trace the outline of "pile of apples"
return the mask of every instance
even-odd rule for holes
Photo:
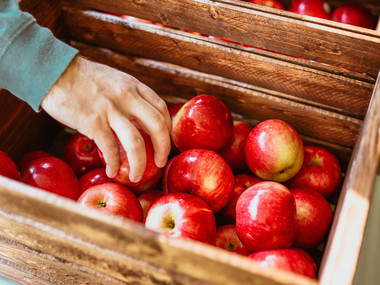
[[[317,264],[309,252],[321,244],[331,224],[333,212],[328,200],[339,188],[341,177],[341,169],[337,158],[328,150],[319,146],[305,145],[296,130],[284,121],[276,119],[265,120],[253,127],[242,121],[234,120],[230,111],[222,101],[211,95],[201,94],[183,103],[171,104],[169,108],[173,124],[171,136],[172,142],[172,151],[165,168],[158,168],[154,163],[153,146],[149,136],[135,123],[144,139],[147,156],[147,167],[140,182],[134,183],[128,179],[129,165],[126,153],[120,143],[121,165],[117,176],[112,179],[106,176],[103,157],[94,142],[82,134],[74,132],[64,146],[61,159],[39,150],[26,153],[16,163],[4,152],[0,152],[0,174],[76,201],[80,203],[112,215],[117,215],[143,224],[148,228],[174,238],[186,238],[209,244],[251,258],[264,267],[274,267],[316,278]]]
[[[360,3],[352,3],[342,4],[333,9],[327,0],[293,0],[290,4],[287,10],[296,13],[321,18],[326,19],[370,29],[375,29],[376,24],[374,15]],[[281,2],[281,0],[241,0],[243,1],[267,6],[278,9],[285,10],[284,6]]]

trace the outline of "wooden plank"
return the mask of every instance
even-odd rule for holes
[[[84,41],[116,50],[144,56],[177,64],[195,70],[239,81],[291,95],[302,100],[306,100],[311,104],[315,103],[341,110],[340,112],[360,118],[364,117],[373,88],[373,84],[321,71],[260,55],[242,47],[234,47],[221,45],[212,40],[184,32],[171,30],[156,26],[123,19],[95,12],[67,9],[65,15],[66,21],[73,39]]]
[[[116,53],[106,49],[102,49],[79,43],[72,43],[74,47],[78,48],[83,55],[131,74],[149,86],[164,98],[177,97],[187,100],[196,95],[204,93],[214,95],[223,101],[233,113],[239,114],[241,118],[250,121],[252,125],[265,119],[276,118],[282,119],[288,122],[298,130],[302,135],[348,147],[354,146],[361,126],[362,121],[357,119],[327,111],[298,102],[283,98],[271,90],[261,89],[251,85],[219,77],[198,72],[177,66],[143,58],[132,57]]]
[[[373,95],[359,138],[354,150],[351,162],[348,169],[338,204],[336,209],[336,213],[326,247],[326,252],[322,261],[321,270],[321,283],[326,284],[351,284],[353,280],[363,237],[376,176],[380,159],[380,78],[379,76]]]
[[[149,230],[141,224],[120,217],[110,216],[93,209],[78,204],[71,200],[63,198],[4,177],[0,177],[0,202],[2,206],[0,212],[1,236],[7,239],[23,245],[34,251],[64,260],[66,264],[72,264],[74,276],[85,267],[107,276],[131,283],[138,282],[144,284],[144,280],[150,281],[154,284],[232,284],[246,285],[264,284],[268,285],[281,284],[293,284],[316,285],[317,281],[302,276],[279,270],[268,270],[261,268],[253,261],[248,258],[205,244],[189,240],[170,238]],[[23,256],[26,260],[30,253],[26,250]],[[11,226],[6,227],[7,219]],[[78,266],[76,271],[74,265]]]
[[[72,0],[70,2],[80,4],[103,11],[109,11],[134,16],[178,28],[184,29],[231,40],[272,51],[325,63],[366,74],[375,79],[380,66],[380,34],[376,31],[343,24],[318,18],[301,15],[277,9],[272,9],[259,5],[252,5],[243,1],[220,0],[210,1],[184,0],[168,0],[164,6],[161,1],[156,0],[144,1],[124,1],[84,0]]]

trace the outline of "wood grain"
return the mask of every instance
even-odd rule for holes
[[[363,237],[376,176],[380,159],[380,78],[379,76],[372,98],[359,138],[354,150],[351,162],[348,168],[338,204],[336,210],[336,212],[321,268],[321,283],[326,284],[351,284],[353,280]]]
[[[321,71],[275,59],[252,52],[242,47],[225,46],[203,37],[179,31],[170,30],[157,26],[122,19],[118,17],[110,16],[95,12],[67,9],[65,15],[65,19],[73,39],[107,47],[122,52],[127,52],[180,65],[195,70],[224,77],[268,89],[291,95],[302,100],[307,100],[311,104],[320,104],[327,108],[340,109],[340,112],[360,118],[364,117],[373,88],[373,84]]]
[[[121,1],[87,0],[73,0],[69,2],[80,4],[103,11],[109,11],[129,15],[174,27],[184,29],[231,40],[272,51],[325,63],[366,74],[374,79],[380,67],[380,34],[376,31],[338,23],[331,21],[270,8],[259,5],[252,5],[243,1],[216,0],[211,2],[207,1],[187,0],[168,0],[164,6],[160,0]]]

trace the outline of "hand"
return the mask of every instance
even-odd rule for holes
[[[170,141],[171,119],[165,102],[151,89],[133,77],[108,66],[93,62],[79,56],[76,56],[42,101],[41,106],[47,113],[58,121],[93,139],[102,152],[106,163],[106,172],[109,177],[116,177],[120,164],[118,143],[112,131],[116,133],[127,153],[130,165],[130,172],[129,177],[132,182],[139,182],[144,172],[146,164],[146,156],[143,138],[130,120],[136,120],[139,124],[151,137],[155,152],[154,160],[158,167],[165,167],[170,150]]]

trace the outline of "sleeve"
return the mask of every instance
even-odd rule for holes
[[[64,71],[78,51],[70,46],[54,37],[50,30],[39,26],[31,14],[21,11],[16,0],[0,0],[0,88],[6,89],[22,100],[27,102],[35,111],[39,111],[41,102],[52,86]]]

